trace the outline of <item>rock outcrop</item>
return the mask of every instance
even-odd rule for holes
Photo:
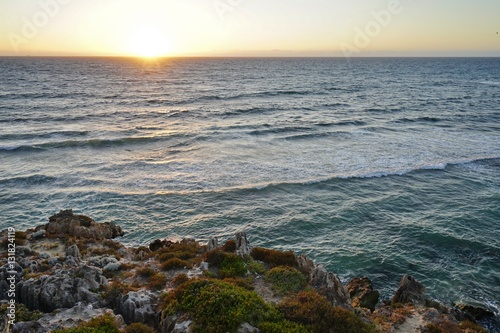
[[[82,215],[75,215],[72,210],[63,210],[49,218],[49,223],[43,226],[37,228],[37,231],[45,230],[47,237],[65,237],[69,236],[81,239],[88,239],[99,240],[116,238],[125,234],[120,227],[111,222],[99,223],[95,222],[92,218]]]
[[[425,304],[426,297],[425,296],[425,287],[413,277],[409,275],[404,275],[400,282],[399,288],[393,297],[392,302],[395,303],[400,303],[404,304],[411,303],[420,305]]]
[[[116,306],[115,312],[122,315],[124,320],[128,324],[136,322],[148,324],[151,326],[156,327],[159,321],[157,312],[154,310],[158,300],[157,296],[153,293],[148,291],[139,291],[137,292],[130,292],[117,298],[115,302]]]
[[[352,301],[352,307],[361,307],[371,309],[369,310],[374,311],[376,305],[377,305],[379,297],[379,292],[373,289],[372,281],[367,277],[361,278],[354,278],[347,284],[347,288],[350,294]]]
[[[350,309],[352,308],[350,296],[348,291],[337,276],[333,273],[329,272],[325,269],[323,265],[317,265],[311,273],[309,277],[309,284],[313,287],[322,295],[326,296],[327,298],[334,306],[338,306]]]
[[[249,255],[251,251],[251,248],[249,243],[245,232],[240,232],[236,234],[236,253],[239,255]]]
[[[103,275],[100,269],[93,267],[84,265],[72,270],[58,269],[51,275],[44,275],[37,279],[31,278],[25,281],[19,282],[16,287],[16,292],[17,301],[23,303],[31,310],[39,310],[47,313],[62,308],[71,308],[79,302],[83,302],[97,304],[100,299],[97,292],[109,283]]]

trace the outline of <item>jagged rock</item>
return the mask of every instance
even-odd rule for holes
[[[399,288],[393,297],[392,302],[405,304],[409,303],[420,304],[425,304],[425,288],[420,282],[416,281],[414,277],[408,275],[404,275],[400,282]]]
[[[30,238],[29,238],[31,241],[46,237],[46,230],[41,229],[41,230],[36,231],[30,235]]]
[[[163,239],[164,240],[158,239],[156,239],[156,240],[149,244],[149,249],[154,252],[155,251],[164,247],[169,247],[174,244],[172,241],[167,240]]]
[[[191,327],[192,321],[190,320],[186,320],[186,321],[175,323],[175,325],[171,333],[191,333]]]
[[[117,298],[115,312],[122,315],[126,323],[129,324],[134,322],[138,322],[148,324],[154,327],[158,327],[158,316],[155,310],[156,305],[158,300],[156,295],[148,291],[140,291],[136,292],[130,292]]]
[[[45,333],[46,331],[39,322],[35,321],[32,321],[28,322],[21,322],[17,323],[12,327],[10,332],[13,333]]]
[[[96,292],[102,287],[108,285],[107,279],[102,275],[102,271],[98,268],[86,266],[82,266],[73,271],[72,274],[66,270],[59,270],[54,272],[52,276],[44,275],[37,279],[32,278],[26,281],[22,281],[17,284],[16,289],[18,301],[24,304],[31,310],[39,310],[45,312],[50,312],[62,308],[71,308],[78,302],[96,303],[100,300]]]
[[[72,245],[66,249],[66,257],[72,257],[76,260],[80,260],[81,258],[80,250],[76,244]]]
[[[363,278],[354,278],[347,284],[347,288],[350,294],[352,301],[352,307],[361,307],[369,309],[374,312],[375,307],[378,302],[379,296],[379,292],[373,289],[372,281],[369,278],[365,277]]]
[[[42,332],[49,332],[53,330],[62,329],[76,326],[80,323],[85,322],[97,317],[108,314],[115,318],[115,323],[120,327],[126,325],[121,315],[115,315],[110,309],[96,308],[89,304],[84,303],[80,303],[69,309],[60,309],[51,314],[47,314],[38,321],[44,329]]]
[[[306,256],[304,255],[300,255],[296,257],[297,265],[299,269],[300,270],[305,273],[309,275],[314,270],[315,266],[314,262]]]
[[[238,329],[236,333],[260,333],[261,331],[261,330],[255,327],[254,327],[248,323],[243,323]]]
[[[124,233],[120,227],[111,222],[99,223],[95,222],[92,218],[82,215],[77,215],[73,214],[72,210],[63,210],[49,218],[49,223],[44,226],[41,230],[45,229],[47,236],[54,237],[65,237],[70,236],[78,238],[100,240],[105,239],[109,239],[124,235]]]
[[[329,272],[325,269],[323,265],[318,265],[311,273],[309,277],[309,281],[310,285],[314,287],[320,294],[325,295],[330,302],[335,306],[340,306],[348,309],[352,309],[350,296],[348,291],[345,286],[341,283],[340,279],[333,273]]]
[[[211,251],[217,248],[218,246],[218,238],[216,237],[209,237],[207,245],[207,251]]]
[[[476,320],[481,320],[489,318],[493,318],[495,315],[494,313],[484,308],[465,304],[459,304],[455,307],[467,315],[466,316],[466,317],[470,316]]]
[[[240,232],[236,233],[236,253],[239,255],[249,255],[251,251],[251,248],[247,239],[246,233],[244,232]]]

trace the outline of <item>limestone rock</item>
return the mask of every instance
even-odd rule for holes
[[[315,266],[314,262],[306,256],[304,255],[300,255],[296,257],[297,263],[299,270],[309,275],[314,270]]]
[[[472,316],[475,320],[481,320],[494,317],[495,315],[494,313],[484,308],[465,304],[457,304],[456,308],[468,315]]]
[[[139,291],[137,292],[129,292],[128,294],[118,297],[115,303],[116,307],[115,311],[123,316],[125,322],[129,324],[135,322],[145,323],[155,327],[158,327],[158,315],[155,309],[158,300],[156,295],[148,291]]]
[[[207,251],[211,251],[217,248],[218,246],[218,238],[216,237],[209,237],[207,245]]]
[[[124,235],[124,233],[120,227],[111,222],[98,223],[89,217],[82,215],[77,215],[73,214],[72,210],[63,210],[49,218],[49,223],[42,227],[45,229],[47,236],[54,237],[65,237],[70,236],[82,239],[91,239],[98,240],[109,239]]]
[[[16,294],[18,301],[24,304],[31,310],[39,310],[45,312],[51,312],[57,309],[66,308],[72,308],[77,302],[97,303],[99,300],[97,293],[100,288],[108,284],[107,279],[102,275],[102,271],[98,268],[86,266],[82,266],[70,271],[62,269],[55,271],[51,276],[45,275],[37,279],[32,278],[26,281],[19,282],[16,286]]]
[[[251,251],[251,248],[247,239],[246,233],[244,232],[238,232],[236,235],[236,253],[239,255],[249,255]]]
[[[169,247],[173,244],[175,244],[171,241],[167,240],[156,239],[156,240],[149,244],[149,249],[154,252],[155,251],[164,247]]]
[[[348,291],[345,286],[341,283],[340,279],[333,273],[329,272],[325,269],[323,265],[318,265],[311,273],[309,277],[309,281],[310,285],[314,287],[320,294],[325,295],[330,302],[335,306],[340,306],[348,309],[352,309],[350,296]]]
[[[238,329],[236,332],[237,333],[259,333],[262,331],[255,327],[254,327],[248,323],[243,323]]]
[[[45,333],[46,331],[39,322],[35,321],[32,321],[28,322],[21,322],[17,323],[12,327],[10,332],[13,333]]]
[[[420,304],[425,304],[425,288],[420,282],[416,281],[414,277],[408,275],[404,275],[400,282],[399,288],[393,297],[392,302],[405,304],[409,303]]]
[[[76,244],[75,244],[73,245],[72,245],[66,249],[66,257],[72,257],[76,259],[76,260],[80,260],[81,258],[80,250]]]
[[[354,278],[347,284],[347,288],[350,294],[352,301],[352,307],[361,307],[369,309],[374,312],[375,307],[378,302],[379,296],[379,292],[373,289],[372,281],[369,278],[365,277],[363,278]]]

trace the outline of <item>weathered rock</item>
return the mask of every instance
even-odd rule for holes
[[[70,236],[82,239],[92,239],[96,240],[109,239],[124,235],[124,233],[120,227],[111,222],[99,223],[95,222],[92,218],[82,215],[77,215],[73,214],[72,210],[63,210],[49,218],[49,223],[44,226],[47,236],[52,237],[65,237]]]
[[[66,257],[72,257],[76,260],[80,260],[81,258],[80,250],[76,244],[72,245],[66,249]]]
[[[31,310],[39,310],[45,312],[50,312],[62,308],[72,308],[77,302],[97,303],[99,298],[96,292],[101,288],[108,285],[107,279],[102,275],[102,271],[98,268],[86,266],[82,266],[73,271],[61,270],[57,270],[51,276],[45,275],[37,279],[32,278],[26,281],[19,282],[16,287],[18,301],[24,304]]]
[[[236,253],[239,255],[249,255],[251,251],[251,248],[247,239],[246,233],[244,232],[240,232],[236,233]]]
[[[59,309],[50,314],[47,314],[38,321],[44,329],[42,332],[49,332],[53,330],[67,328],[76,326],[81,323],[106,314],[110,315],[114,318],[115,322],[119,327],[124,326],[125,323],[121,315],[115,315],[110,309],[94,308],[91,304],[80,303],[69,309]]]
[[[216,237],[209,237],[207,245],[207,251],[211,251],[217,248],[218,246],[218,238]]]
[[[171,333],[191,333],[192,330],[191,329],[192,321],[190,320],[180,322],[176,323]]]
[[[297,265],[300,271],[301,271],[309,275],[314,270],[315,266],[314,262],[306,256],[304,255],[300,255],[296,257]]]
[[[392,302],[397,303],[408,304],[406,303],[421,304],[419,305],[425,304],[425,288],[420,282],[416,281],[414,277],[408,275],[404,275],[400,282],[399,288],[393,297]]]
[[[117,298],[115,312],[122,315],[126,323],[128,324],[136,322],[144,323],[154,327],[158,327],[158,315],[155,309],[158,299],[156,295],[148,291],[140,291],[136,292],[130,292]]]
[[[240,325],[236,333],[260,333],[261,331],[261,330],[255,327],[254,327],[248,323],[242,323],[244,324]]]
[[[494,313],[482,307],[478,307],[470,305],[464,304],[457,304],[456,308],[468,315],[472,317],[476,320],[481,320],[489,318],[493,318],[495,315]]]
[[[352,309],[350,296],[348,291],[345,286],[341,283],[340,279],[333,273],[329,272],[325,269],[323,265],[318,265],[311,273],[309,277],[309,281],[310,285],[314,287],[320,294],[325,295],[330,302],[335,306],[340,306],[348,309]]]
[[[379,292],[373,289],[372,281],[369,278],[365,277],[363,278],[354,278],[347,284],[347,288],[350,294],[352,301],[352,307],[361,307],[369,309],[374,312],[375,307],[378,302],[379,296]]]
[[[36,231],[31,234],[29,239],[32,241],[35,240],[43,238],[47,237],[46,236],[46,230],[42,230],[44,229]]]
[[[174,244],[172,241],[167,240],[163,239],[164,240],[158,239],[156,239],[156,240],[149,244],[149,249],[154,252],[155,251],[164,247],[169,247]]]
[[[28,322],[21,322],[17,323],[12,327],[10,332],[13,333],[45,333],[46,331],[39,322],[35,321],[32,321]]]

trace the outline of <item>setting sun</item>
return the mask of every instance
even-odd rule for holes
[[[151,58],[165,56],[171,51],[169,42],[168,38],[161,33],[156,29],[148,27],[142,27],[133,32],[130,37],[129,43],[130,43],[128,48],[131,55],[148,58]]]

